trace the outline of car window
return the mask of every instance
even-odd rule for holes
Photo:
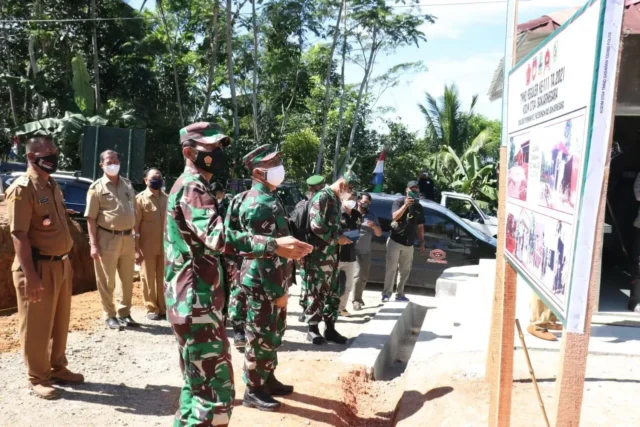
[[[482,219],[479,213],[473,205],[469,201],[465,200],[460,200],[448,198],[447,200],[446,207],[451,211],[460,217],[470,220],[475,221]]]
[[[393,200],[381,199],[373,199],[370,208],[371,212],[376,215],[380,219],[385,219],[389,220],[392,218],[392,214],[391,210],[392,208]]]
[[[430,237],[438,239],[443,239],[454,240],[457,238],[466,241],[472,241],[473,237],[463,228],[457,223],[450,218],[444,215],[427,208],[424,209],[425,220],[424,229],[425,237]]]

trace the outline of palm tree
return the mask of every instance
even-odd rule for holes
[[[450,86],[445,85],[443,96],[438,99],[426,91],[425,96],[426,100],[425,104],[417,104],[420,110],[424,116],[427,123],[427,128],[426,133],[432,148],[437,149],[446,146],[450,147],[457,153],[463,153],[470,142],[470,131],[469,121],[473,114],[473,110],[477,102],[478,94],[472,97],[471,104],[468,112],[463,112],[457,86],[454,83]]]

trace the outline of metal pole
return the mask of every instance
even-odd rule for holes
[[[132,152],[131,154],[132,148],[132,129],[129,129],[128,149],[127,160],[127,177],[130,181],[131,179],[130,175],[131,171],[131,158]]]
[[[93,168],[92,179],[95,180],[97,179],[97,171],[98,157],[99,135],[100,130],[99,126],[96,126],[96,133],[94,141],[94,155]]]
[[[519,336],[525,355],[528,366],[530,376],[536,392],[538,399],[539,405],[542,411],[545,421],[547,427],[550,427],[550,425],[546,411],[539,389],[538,385],[531,362],[520,324],[518,318],[515,321]]]

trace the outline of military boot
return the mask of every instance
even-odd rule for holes
[[[264,387],[251,387],[247,386],[243,400],[243,406],[251,408],[255,408],[264,411],[268,411],[272,412],[280,409],[281,403],[272,398],[266,391]]]
[[[247,344],[247,341],[245,333],[244,326],[234,326],[234,338],[233,336],[234,341],[234,345],[236,348],[240,353],[244,353],[246,344]]]
[[[273,371],[272,371],[266,381],[265,388],[266,392],[273,396],[285,396],[289,395],[293,393],[294,387],[290,385],[285,385],[280,382],[275,376]]]
[[[324,337],[327,341],[333,342],[339,344],[345,344],[349,340],[340,334],[340,333],[336,331],[335,327],[335,323],[332,321],[326,321],[326,328],[325,332]]]
[[[313,343],[313,344],[320,345],[325,344],[325,340],[322,336],[319,331],[318,325],[309,325],[308,329],[307,340]]]

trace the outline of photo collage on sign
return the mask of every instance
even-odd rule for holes
[[[537,127],[510,136],[508,142],[507,214],[506,229],[506,249],[510,257],[529,278],[542,285],[548,294],[560,302],[564,302],[572,268],[571,248],[573,240],[573,228],[579,195],[579,173],[582,161],[584,146],[585,119],[584,110],[557,119]]]

